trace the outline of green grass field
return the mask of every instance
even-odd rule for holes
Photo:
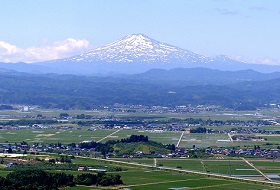
[[[149,137],[149,140],[160,142],[164,144],[174,144],[176,145],[181,135],[181,132],[169,132],[155,133],[146,131],[138,130],[119,130],[116,134],[117,129],[110,129],[102,130],[98,129],[93,131],[87,131],[88,127],[84,127],[80,130],[70,130],[48,129],[33,129],[11,130],[0,130],[0,143],[19,143],[25,141],[32,144],[35,143],[55,143],[59,142],[65,144],[75,143],[79,143],[83,141],[98,141],[102,140],[103,143],[109,140],[119,140],[124,138],[128,138],[131,134],[138,135],[144,135]],[[244,141],[224,142],[218,142],[218,140],[228,140],[229,138],[227,134],[184,134],[181,142],[180,143],[180,147],[187,148],[192,148],[194,144],[196,148],[216,147],[253,147],[254,145],[258,145],[263,148],[275,148],[280,145],[280,140],[279,136],[259,135],[263,138],[267,138],[267,141]],[[250,136],[255,136],[254,134],[250,134]]]

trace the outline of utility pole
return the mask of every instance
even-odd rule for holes
[[[230,160],[228,160],[228,169],[227,173],[230,177]]]

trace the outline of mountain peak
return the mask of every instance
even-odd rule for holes
[[[150,39],[147,35],[140,33],[136,33],[138,34],[134,34],[128,35],[121,39]]]
[[[154,40],[143,34],[139,33],[140,34],[132,34],[124,37],[114,42],[102,47],[100,47],[86,53],[63,60],[66,61],[85,62],[118,63],[172,63],[176,64],[181,63],[187,64],[188,63],[197,63],[195,62],[204,63],[209,62],[209,58],[203,56],[171,45]]]
[[[146,48],[152,48],[153,43],[154,44],[158,44],[159,42],[156,41],[143,34],[134,34],[123,37],[119,40],[107,45],[108,46],[101,47],[96,49],[96,50],[101,49],[105,49],[108,47],[118,47],[118,46],[122,48],[123,49],[129,49],[134,51],[140,48],[142,50]]]

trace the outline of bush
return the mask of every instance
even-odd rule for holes
[[[85,185],[89,186],[95,184],[96,184],[97,180],[97,176],[93,174],[89,173],[83,173],[85,174],[78,175],[76,181],[77,184],[81,185]]]

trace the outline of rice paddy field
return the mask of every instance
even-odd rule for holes
[[[117,173],[120,174],[124,184],[120,186],[112,187],[88,187],[80,186],[72,188],[68,188],[67,190],[79,190],[102,189],[129,189],[133,190],[152,189],[170,189],[175,188],[183,190],[184,189],[253,189],[277,189],[280,187],[260,183],[248,182],[210,177],[206,175],[188,174],[188,173],[168,171],[152,168],[148,168],[137,166],[121,164],[120,166],[126,169],[125,170]],[[175,167],[179,165],[183,168],[205,171],[205,164],[211,170],[216,171],[218,170],[222,173],[227,174],[228,160],[214,160],[207,162],[205,160],[195,159],[159,159],[157,163],[170,167]],[[235,159],[237,160],[230,160],[231,169],[234,170],[240,171],[240,175],[244,174],[251,175],[257,175],[256,171],[250,170],[251,169],[244,161]],[[117,163],[94,160],[77,158],[74,162],[83,165],[90,166],[99,165],[116,166]],[[120,159],[121,161],[134,162],[149,164],[153,164],[153,159]]]
[[[100,142],[105,142],[109,140],[115,140],[119,139],[126,138],[133,134],[138,135],[145,135],[149,136],[150,140],[158,141],[166,144],[173,143],[177,143],[181,134],[177,132],[152,133],[144,131],[134,130],[117,130],[113,129],[113,130],[108,129],[104,130],[99,129],[92,131],[88,131],[86,127],[79,130],[68,130],[46,129],[35,129],[37,130],[32,129],[12,130],[0,130],[0,142],[3,143],[7,142],[12,143],[16,143],[20,142],[25,141],[29,143],[39,142],[48,143],[55,143],[59,142],[64,143],[71,143],[73,142],[78,143],[84,141],[98,141],[103,140]],[[113,133],[113,135],[109,135]]]
[[[253,159],[248,159],[253,165],[267,175],[273,174],[273,175],[277,174],[276,175],[280,176],[280,161],[279,159],[273,160],[269,160]],[[280,181],[280,178],[272,178],[274,177],[270,178],[276,181]]]
[[[72,142],[76,143],[84,141],[96,141],[100,140],[108,135],[112,133],[117,130],[105,130],[87,131],[87,129],[77,130],[67,130],[45,129],[23,129],[21,130],[1,130],[0,133],[0,142],[3,143],[7,142],[13,143],[25,141],[29,143],[35,143],[39,142],[46,143],[56,143],[58,142],[67,144],[68,143],[72,143]]]
[[[246,177],[262,177],[258,171],[257,171],[241,159],[237,158],[222,157],[220,158],[203,159],[173,158],[161,158],[156,160],[156,164],[162,166],[191,170],[229,175],[235,176]],[[271,174],[279,174],[280,168],[280,161],[279,159],[274,162],[266,159],[252,159],[248,161],[254,164],[253,165],[266,174],[266,173]],[[117,159],[122,161],[138,163],[154,165],[154,159],[137,159]]]
[[[196,148],[197,147],[200,148],[212,146],[223,147],[232,146],[232,143],[230,142],[218,142],[218,140],[229,140],[229,138],[227,134],[184,134],[184,135],[180,144],[180,147],[183,147],[192,148],[194,144]]]
[[[182,132],[163,131],[162,133],[140,130],[97,129],[92,131],[88,131],[88,127],[82,127],[82,130],[48,129],[32,129],[10,130],[0,130],[0,143],[19,143],[25,141],[28,143],[56,143],[58,142],[66,144],[75,143],[79,143],[83,141],[92,141],[105,142],[109,140],[116,140],[126,138],[133,134],[136,135],[144,135],[149,137],[149,140],[160,142],[164,144],[173,144],[177,145],[178,142],[182,133]],[[191,148],[194,146],[198,148],[215,147],[253,147],[254,145],[258,145],[262,147],[266,147],[275,148],[280,144],[280,140],[279,135],[273,135],[251,134],[249,136],[261,137],[266,139],[266,141],[236,141],[230,142],[227,134],[191,134],[185,133],[182,138],[180,142],[179,146],[185,148]],[[248,136],[246,133],[244,136]]]
[[[124,185],[113,187],[91,187],[79,186],[72,188],[67,188],[64,190],[82,190],[105,189],[123,189],[130,190],[128,189],[135,190],[159,190],[178,189],[182,190],[193,189],[212,189],[218,190],[216,189],[226,190],[233,189],[237,190],[246,189],[250,190],[273,189],[277,189],[277,187],[266,185],[257,184],[251,183],[247,183],[235,181],[220,179],[212,178],[203,176],[183,174],[168,172],[156,171],[142,170],[138,170],[123,172],[121,174],[123,181],[128,181]],[[137,175],[134,174],[137,172]]]

